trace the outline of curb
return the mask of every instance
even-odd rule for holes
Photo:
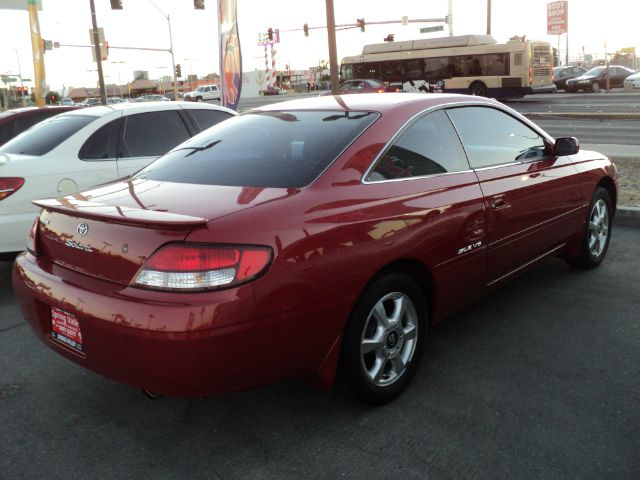
[[[640,228],[640,207],[618,206],[616,212],[614,223],[617,226],[628,226],[633,227]]]

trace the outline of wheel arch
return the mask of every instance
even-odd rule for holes
[[[617,189],[614,181],[610,176],[606,176],[601,178],[596,187],[602,187],[608,192],[611,199],[613,203],[612,213],[612,217],[615,216],[616,209],[617,203]]]

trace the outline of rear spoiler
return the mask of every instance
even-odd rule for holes
[[[208,220],[204,218],[166,212],[96,203],[76,199],[69,197],[58,199],[46,199],[33,201],[32,203],[46,210],[79,218],[110,222],[118,224],[144,227],[148,228],[152,227],[166,229],[179,229],[190,228],[206,224]]]

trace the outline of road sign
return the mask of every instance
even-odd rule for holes
[[[100,44],[104,43],[104,29],[102,28],[98,28],[98,43]],[[94,38],[94,29],[89,29],[90,41],[90,45],[95,45]]]
[[[16,77],[4,76],[4,75],[0,77],[3,83],[13,83],[17,82],[17,78]]]
[[[426,27],[420,28],[420,33],[428,33],[432,32],[443,31],[445,27],[441,26],[435,26],[433,27]]]
[[[621,48],[620,51],[621,54],[635,54],[635,47],[624,47],[626,48]]]

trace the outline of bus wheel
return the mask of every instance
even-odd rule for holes
[[[484,83],[480,82],[473,82],[469,87],[469,94],[471,95],[487,97],[487,88]]]

